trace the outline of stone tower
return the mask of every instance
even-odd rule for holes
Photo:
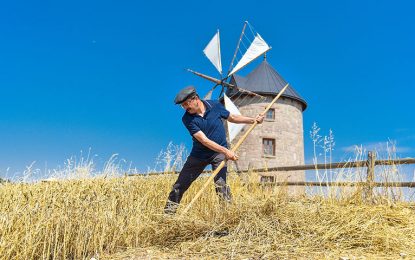
[[[246,170],[254,168],[265,168],[283,166],[300,165],[304,164],[303,118],[302,112],[306,109],[307,105],[304,99],[290,86],[289,86],[279,99],[272,107],[265,117],[264,122],[255,128],[238,150],[239,160],[234,164],[238,170]],[[261,95],[266,99],[261,99],[255,96],[229,90],[227,94],[239,109],[242,115],[251,116],[253,117],[262,112],[271,101],[287,83],[269,63],[268,63],[265,57],[261,64],[257,67],[245,77],[233,75],[230,81],[230,83],[244,89]],[[303,170],[296,172],[285,172],[271,173],[273,177],[263,177],[262,180],[273,181],[305,181],[305,175]],[[246,125],[232,143],[236,143],[237,139],[249,128]]]

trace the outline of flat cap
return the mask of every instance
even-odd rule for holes
[[[183,103],[186,99],[196,94],[196,91],[194,87],[193,86],[189,86],[183,89],[176,95],[175,100],[174,99],[175,104],[179,104]]]

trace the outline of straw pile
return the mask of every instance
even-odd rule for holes
[[[14,184],[8,183],[0,185],[0,255],[1,259],[65,258],[80,259],[93,257],[99,259],[156,257],[195,258],[211,257],[216,258],[312,258],[367,257],[371,258],[384,257],[390,258],[415,257],[415,207],[414,203],[392,202],[386,198],[377,198],[376,203],[363,201],[360,190],[336,198],[303,196],[294,198],[287,196],[285,187],[265,188],[253,185],[247,185],[237,177],[229,178],[235,201],[230,206],[219,203],[212,187],[204,194],[187,215],[182,218],[162,215],[162,208],[175,176],[148,177],[100,178],[26,184]],[[203,183],[202,179],[195,183],[185,195],[183,204],[187,204]]]

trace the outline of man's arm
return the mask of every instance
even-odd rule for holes
[[[236,160],[239,158],[238,157],[235,153],[228,149],[220,145],[206,137],[206,136],[202,131],[198,131],[192,136],[195,138],[202,144],[208,148],[212,150],[217,152],[222,153],[225,155],[226,159],[231,160]]]
[[[249,124],[253,124],[255,121],[262,124],[264,117],[263,115],[258,115],[254,118],[235,114],[230,114],[227,120],[232,123],[242,124],[240,123]]]

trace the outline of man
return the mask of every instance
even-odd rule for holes
[[[259,115],[254,118],[233,114],[226,110],[220,102],[211,100],[201,100],[192,85],[181,90],[177,95],[174,102],[181,105],[186,111],[182,117],[182,121],[192,137],[193,141],[193,146],[191,152],[184,165],[169,195],[165,208],[165,213],[170,214],[174,214],[185,192],[190,186],[193,181],[200,175],[207,165],[211,164],[214,171],[223,160],[237,160],[238,156],[233,152],[227,148],[226,134],[222,119],[227,119],[229,122],[251,124],[255,122],[262,123],[264,116]],[[220,198],[226,201],[231,201],[231,195],[229,187],[226,183],[227,168],[225,165],[214,178],[216,191]]]

